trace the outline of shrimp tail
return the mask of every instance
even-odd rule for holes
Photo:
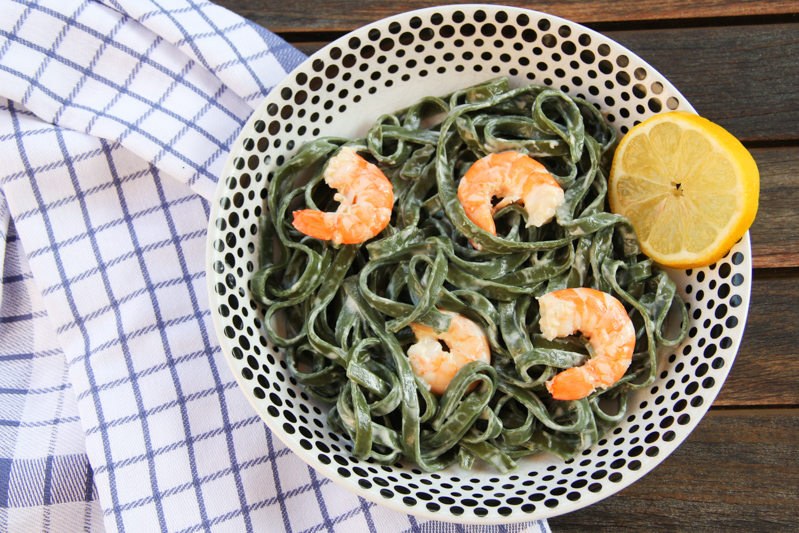
[[[292,224],[295,228],[304,234],[318,239],[327,240],[333,240],[336,235],[336,224],[330,222],[325,212],[309,209],[296,211],[293,213],[294,217]]]
[[[545,383],[546,387],[553,397],[560,400],[578,400],[589,396],[595,389],[592,377],[586,370],[584,366],[567,369],[560,373],[553,379]]]

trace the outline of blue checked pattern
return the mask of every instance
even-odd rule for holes
[[[0,330],[0,531],[142,531],[435,532],[547,532],[546,521],[509,527],[469,527],[417,519],[358,498],[317,474],[271,435],[235,384],[214,337],[204,280],[205,241],[210,199],[229,147],[255,106],[304,56],[273,34],[211,3],[193,0],[6,0],[0,4]]]
[[[14,226],[4,217],[2,228],[2,299],[0,303],[0,438],[0,531],[92,531],[102,529],[102,513],[97,497],[93,472],[88,462],[75,394],[67,377],[68,371],[66,360],[36,286]],[[0,205],[0,217],[9,212],[4,200]]]

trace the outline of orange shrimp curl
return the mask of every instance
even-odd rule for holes
[[[486,156],[474,163],[460,181],[458,188],[458,196],[467,217],[478,226],[491,234],[496,235],[496,227],[492,217],[497,211],[512,203],[520,203],[528,213],[527,226],[539,227],[551,220],[557,209],[564,202],[564,192],[557,182],[542,164],[528,156],[515,152],[503,152]],[[502,198],[496,206],[492,207],[492,197]]]
[[[578,400],[586,397],[598,388],[607,388],[619,380],[625,373],[631,362],[636,340],[634,326],[621,302],[609,294],[589,288],[576,288],[555,291],[538,298],[541,316],[540,324],[543,335],[548,340],[573,334],[578,331],[587,337],[597,355],[581,366],[571,368],[557,374],[554,378],[545,384],[555,400]]]
[[[351,148],[345,146],[329,161],[323,176],[326,184],[337,191],[333,199],[341,203],[334,213],[308,209],[294,212],[293,226],[302,233],[319,239],[331,241],[335,244],[354,244],[364,242],[380,233],[389,223],[394,202],[393,187],[381,170],[361,157]]]
[[[490,348],[485,333],[478,324],[458,314],[443,310],[439,311],[452,317],[450,329],[438,335],[432,328],[411,322],[410,326],[417,340],[407,351],[413,372],[420,378],[425,386],[433,393],[440,396],[444,394],[450,382],[461,368],[472,361],[479,361],[490,364]],[[444,351],[439,341],[444,341],[449,351]],[[474,384],[469,390],[474,388]]]

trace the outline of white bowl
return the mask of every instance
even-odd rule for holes
[[[264,205],[265,188],[272,173],[305,142],[321,136],[362,137],[380,114],[400,109],[427,95],[441,95],[499,76],[507,76],[513,85],[546,84],[594,102],[620,134],[659,111],[694,109],[666,79],[633,53],[596,32],[560,18],[525,9],[485,5],[460,5],[430,8],[391,17],[358,29],[321,49],[276,86],[246,124],[231,151],[212,206],[208,233],[207,274],[213,320],[223,351],[243,391],[272,431],[306,462],[338,484],[367,499],[421,517],[471,524],[502,524],[549,517],[579,509],[622,490],[658,465],[688,436],[717,396],[731,367],[743,333],[750,298],[751,253],[748,233],[722,261],[708,268],[671,272],[692,315],[690,332],[683,344],[662,357],[657,381],[648,389],[631,394],[626,419],[600,442],[568,462],[544,452],[521,460],[518,470],[504,476],[479,463],[469,472],[454,466],[437,473],[425,473],[412,464],[382,466],[352,457],[350,441],[327,426],[326,408],[309,398],[289,373],[281,350],[265,338],[261,326],[264,311],[252,298],[247,283],[257,264],[257,215]]]

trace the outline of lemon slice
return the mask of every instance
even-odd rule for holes
[[[643,252],[662,265],[678,268],[691,268],[710,265],[723,257],[751,226],[757,212],[759,191],[759,173],[753,157],[734,136],[719,126],[699,116],[685,112],[672,112],[657,115],[634,127],[621,141],[614,156],[609,181],[609,199],[611,211],[629,218],[635,229]]]

